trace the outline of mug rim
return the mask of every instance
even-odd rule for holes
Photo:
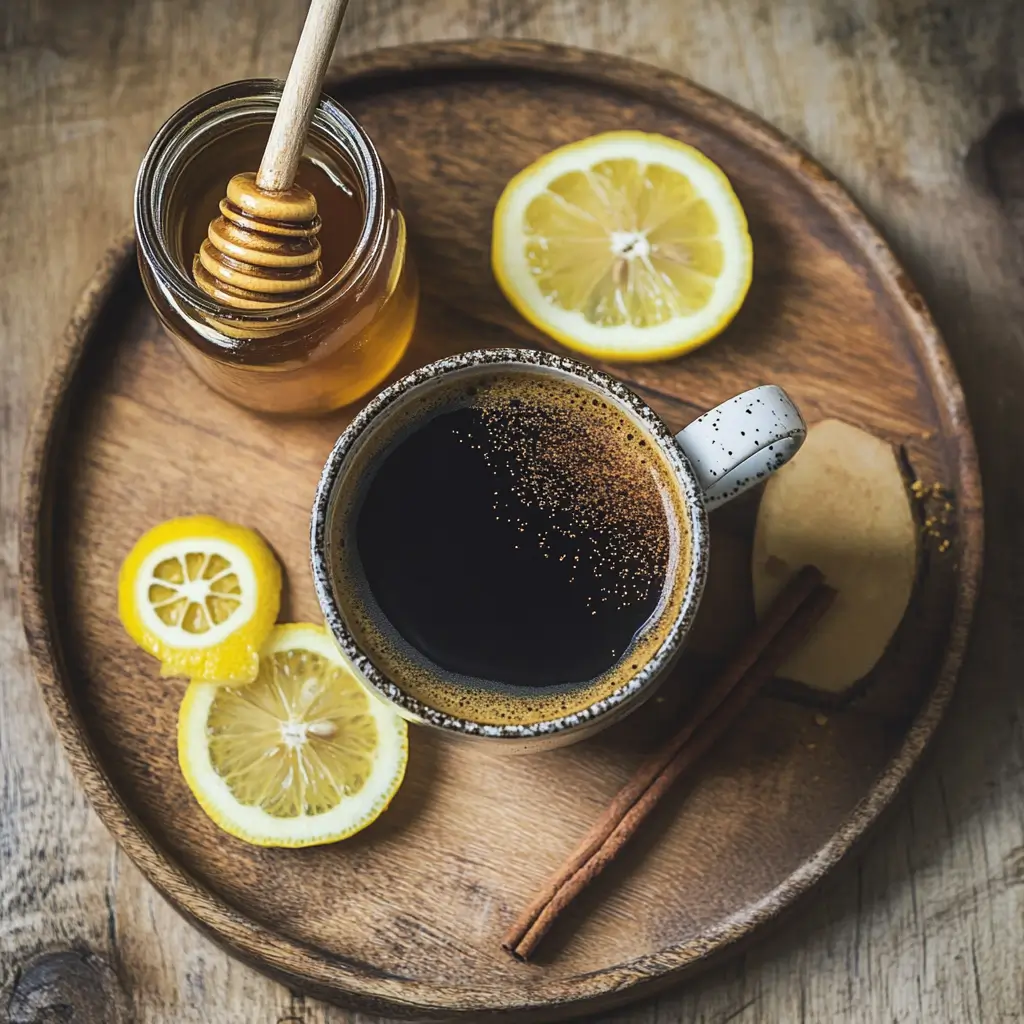
[[[708,568],[708,528],[704,497],[691,464],[673,434],[649,405],[621,382],[607,374],[579,361],[541,350],[507,347],[475,350],[443,358],[416,369],[387,387],[366,404],[337,439],[321,472],[312,511],[310,531],[311,566],[317,598],[327,626],[345,658],[371,688],[413,720],[458,734],[513,740],[566,733],[603,718],[627,705],[638,705],[673,662],[687,636],[703,592]],[[690,534],[689,570],[680,605],[662,643],[650,658],[625,682],[604,697],[580,710],[530,724],[487,724],[445,713],[420,701],[386,677],[361,649],[346,623],[335,595],[326,542],[335,491],[345,461],[358,440],[396,401],[412,391],[450,373],[469,368],[505,365],[545,367],[592,384],[628,408],[641,422],[669,464],[682,493]]]

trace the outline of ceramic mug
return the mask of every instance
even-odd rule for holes
[[[477,737],[518,749],[535,749],[572,743],[613,723],[653,694],[680,651],[699,605],[707,572],[709,545],[706,512],[757,484],[789,460],[802,444],[807,429],[799,412],[783,390],[773,385],[761,386],[730,399],[702,415],[674,435],[648,405],[616,379],[571,359],[535,350],[491,348],[446,358],[417,370],[381,392],[355,418],[336,443],[322,472],[311,517],[311,560],[317,595],[328,627],[347,662],[370,689],[391,704],[407,719],[462,736]],[[619,687],[578,710],[525,724],[474,721],[427,705],[385,675],[360,646],[344,608],[352,593],[342,594],[334,547],[346,530],[337,517],[354,515],[351,500],[338,501],[356,485],[357,457],[376,438],[385,440],[404,410],[419,409],[432,388],[449,387],[457,376],[459,386],[471,385],[474,377],[499,377],[502,370],[550,375],[592,392],[634,422],[648,442],[659,450],[681,500],[677,503],[690,536],[690,555],[673,617],[658,646]]]

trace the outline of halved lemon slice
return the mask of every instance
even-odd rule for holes
[[[263,648],[258,679],[242,687],[190,684],[180,710],[178,736],[179,761],[187,784],[207,815],[225,831],[247,842],[263,846],[303,847],[338,841],[366,827],[386,809],[404,777],[408,751],[406,723],[381,700],[368,694],[346,665],[326,629],[312,625],[292,624],[276,627]]]
[[[628,361],[672,358],[699,346],[720,332],[734,316],[748,292],[752,270],[752,246],[743,209],[722,169],[693,147],[657,134],[623,131],[602,134],[556,149],[520,172],[505,188],[494,214],[492,265],[497,281],[513,306],[528,321],[564,345],[595,358]]]
[[[259,668],[259,650],[278,616],[282,571],[268,546],[255,531],[203,515],[168,520],[142,535],[122,564],[119,577],[119,614],[126,631],[141,647],[161,660],[161,676],[187,676],[193,680],[239,683],[253,681]]]

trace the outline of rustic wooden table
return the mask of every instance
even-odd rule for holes
[[[888,237],[930,303],[962,374],[981,452],[987,499],[988,561],[982,602],[961,688],[929,761],[870,845],[766,941],[673,994],[608,1018],[626,1024],[665,1022],[1009,1022],[1024,1019],[1024,747],[1019,667],[1024,653],[1024,486],[1024,266],[1024,4],[1011,0],[956,4],[925,0],[730,0],[354,0],[337,55],[400,42],[480,35],[535,37],[623,53],[674,69],[752,109],[796,139],[844,180]],[[15,588],[18,473],[25,434],[57,335],[104,248],[129,217],[133,179],[142,151],[159,122],[190,95],[222,81],[258,74],[284,75],[305,5],[253,0],[182,4],[173,0],[9,0],[0,7],[0,857],[0,1019],[14,1022],[283,1024],[369,1020],[294,995],[225,956],[172,911],[114,846],[70,776],[28,669]],[[125,997],[103,1004],[93,987],[123,989]],[[77,950],[49,961],[32,961],[35,953]]]

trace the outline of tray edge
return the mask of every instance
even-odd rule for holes
[[[567,981],[590,981],[589,990],[554,1001],[509,1006],[497,1011],[504,1019],[529,1020],[565,1016],[624,1003],[668,985],[728,951],[779,915],[818,883],[871,828],[902,787],[931,738],[952,695],[966,647],[981,577],[983,546],[983,522],[980,471],[964,397],[951,358],[925,304],[884,240],[840,183],[792,142],[753,114],[669,71],[627,58],[546,43],[487,39],[405,45],[371,52],[346,60],[346,74],[330,80],[333,87],[394,73],[498,65],[602,81],[617,89],[686,107],[765,154],[803,180],[858,242],[881,279],[891,285],[891,297],[913,328],[913,343],[948,438],[955,439],[956,489],[961,516],[959,586],[948,646],[933,687],[898,750],[868,793],[833,836],[816,854],[739,918],[727,922],[709,936]],[[51,488],[50,456],[61,434],[75,372],[89,344],[95,318],[130,268],[135,249],[132,231],[126,231],[107,252],[79,300],[61,340],[24,451],[19,529],[21,602],[31,662],[53,722],[76,775],[106,826],[151,882],[187,918],[247,962],[289,984],[299,983],[320,996],[374,1012],[436,1016],[494,1011],[493,1003],[414,1002],[378,991],[393,987],[377,977],[378,994],[347,986],[358,978],[373,984],[370,965],[327,963],[309,947],[266,931],[202,889],[156,844],[122,801],[87,742],[85,731],[66,690],[69,674],[52,632],[46,588],[50,551],[40,534]],[[297,974],[282,965],[292,957],[305,962],[313,974]],[[389,977],[401,986],[419,984]]]

